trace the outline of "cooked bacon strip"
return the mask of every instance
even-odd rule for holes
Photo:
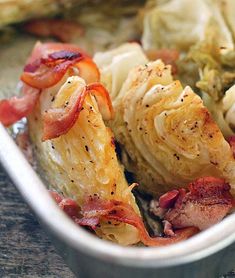
[[[78,75],[84,79],[87,83],[99,81],[100,75],[99,71],[96,65],[90,58],[79,55],[80,56],[74,54],[75,59],[68,59],[68,58],[52,60],[51,57],[47,59],[43,58],[39,61],[33,62],[35,63],[27,64],[24,69],[25,70],[21,76],[21,80],[25,83],[34,88],[45,89],[53,86],[59,82],[63,77],[68,70],[68,69],[72,69],[72,74],[74,70],[78,72],[73,74],[74,75]],[[56,55],[56,53],[53,54]]]
[[[72,218],[81,218],[80,210],[81,212],[81,210],[77,203],[72,199],[70,198],[65,198],[61,195],[55,191],[49,191],[49,192],[52,197],[63,211],[69,216]]]
[[[65,198],[61,195],[55,191],[51,191],[51,189],[49,192],[52,197],[63,211],[69,216],[72,218],[81,218],[80,210],[81,212],[81,210],[77,203],[72,199],[70,198]]]
[[[39,66],[38,71],[34,72],[25,71],[21,76],[21,80],[25,83],[34,88],[43,89],[45,89],[51,87],[59,82],[65,74],[67,72],[68,68],[75,64],[75,61],[65,61],[57,65],[56,63],[53,68],[49,68],[43,65]],[[27,71],[29,67],[27,64]]]
[[[169,237],[157,237],[153,238],[149,236],[148,232],[146,230],[143,222],[141,218],[133,209],[130,205],[119,201],[113,200],[102,200],[98,197],[89,197],[87,201],[81,210],[74,200],[70,199],[64,199],[56,192],[52,191],[51,194],[53,198],[59,205],[77,224],[95,229],[101,220],[113,220],[128,224],[133,226],[137,228],[140,234],[141,241],[147,246],[163,246],[179,242],[188,238],[198,232],[197,228],[191,227],[179,230],[178,229],[175,233],[170,231],[170,226],[168,225],[169,232],[173,236]],[[72,207],[69,209],[67,206],[65,210],[65,204]],[[83,216],[81,219],[81,214]]]
[[[130,205],[116,200],[105,201],[98,198],[90,198],[86,205],[82,209],[82,213],[85,219],[87,219],[95,217],[99,217],[100,220],[113,220],[125,223],[133,226],[137,228],[140,234],[141,242],[147,246],[163,246],[175,243],[184,240],[198,232],[197,228],[191,227],[184,229],[179,230],[175,232],[175,236],[171,237],[156,237],[154,238],[150,237],[148,233],[145,228],[144,224],[141,218],[133,209]]]
[[[174,228],[182,228],[190,226],[194,226],[202,230],[203,230],[211,226],[220,221],[227,215],[234,205],[234,200],[232,196],[229,191],[231,187],[223,179],[211,177],[204,177],[197,180],[189,184],[187,193],[185,189],[179,189],[179,194],[174,206],[167,211],[164,216],[164,219],[168,221],[172,224]]]
[[[21,80],[30,86],[34,88],[43,89],[51,87],[60,81],[67,71],[70,69],[72,70],[71,74],[78,75],[84,79],[88,84],[90,83],[99,81],[100,77],[99,69],[89,56],[82,50],[74,45],[58,43],[49,43],[41,44],[39,41],[35,46],[29,59],[28,60],[23,73],[21,76]]]
[[[95,96],[98,106],[99,110],[101,113],[104,119],[104,120],[108,120],[112,119],[114,113],[112,104],[109,93],[108,92],[104,86],[100,83],[95,83],[87,85],[87,94],[91,94]]]
[[[41,58],[36,60],[30,64],[28,64],[25,66],[23,74],[21,76],[21,80],[25,83],[34,88],[45,89],[51,87],[60,81],[67,71],[67,70],[73,66],[78,70],[79,75],[86,80],[88,75],[87,73],[87,69],[84,69],[84,75],[82,72],[83,67],[89,65],[89,76],[92,75],[94,81],[99,81],[99,72],[97,67],[93,61],[89,57],[84,57],[81,53],[69,51],[60,51],[49,54],[47,58]],[[85,60],[82,65],[79,62]]]
[[[86,219],[82,218],[81,213],[81,209],[78,205],[73,199],[67,198],[63,198],[61,195],[54,191],[49,191],[49,192],[52,197],[63,211],[71,218],[72,218],[75,223],[80,225],[89,227],[94,230],[99,223],[99,218],[95,217]]]
[[[78,52],[74,52],[66,50],[62,50],[60,51],[54,52],[48,55],[49,61],[49,63],[51,58],[52,61],[61,59],[72,60],[82,57],[82,54]]]
[[[62,42],[69,42],[74,38],[82,36],[84,33],[84,28],[83,28],[77,23],[72,21],[60,19],[37,19],[30,21],[23,25],[23,30],[31,34],[42,37],[53,37],[57,39]]]
[[[57,52],[63,51],[67,51],[76,53],[80,53],[85,57],[91,58],[84,52],[84,51],[77,46],[72,44],[62,43],[55,42],[41,43],[39,40],[35,45],[33,49],[31,54],[27,60],[27,64],[31,64],[35,62],[36,60],[40,60],[42,58],[46,58],[51,54]]]
[[[10,99],[6,99],[0,100],[0,121],[3,125],[7,127],[11,125],[31,113],[34,108],[36,103],[39,96],[40,91],[35,89],[31,89],[27,87],[26,89],[25,87],[24,93],[22,97],[11,97]]]
[[[0,100],[0,120],[5,126],[9,126],[24,117],[31,113],[34,108],[39,96],[41,90],[52,86],[59,82],[62,79],[66,72],[71,71],[68,75],[78,75],[84,79],[87,84],[99,81],[100,77],[99,71],[95,63],[91,60],[87,54],[82,51],[76,46],[68,44],[56,43],[49,43],[41,44],[39,41],[35,46],[29,59],[27,64],[24,69],[24,73],[21,75],[21,79],[24,83],[24,92],[23,96],[19,98],[15,97],[8,99]]]
[[[52,108],[44,113],[43,116],[43,135],[42,140],[44,141],[58,137],[68,132],[69,129],[73,126],[76,121],[83,106],[84,101],[87,94],[86,87],[84,87],[82,91],[78,90],[77,90],[72,94],[70,98],[67,106],[59,108]]]
[[[174,236],[175,234],[173,230],[172,224],[168,221],[167,220],[163,220],[164,230],[164,234],[168,236]]]
[[[230,136],[227,140],[230,146],[233,153],[233,157],[235,158],[235,136]]]
[[[63,199],[63,198],[60,194],[55,191],[49,190],[49,192],[51,196],[58,205]]]
[[[44,58],[42,57],[35,60],[31,63],[26,64],[24,68],[24,72],[33,73],[34,73],[39,69],[41,65],[44,65],[50,67],[54,67],[61,63],[65,62],[66,61],[71,61],[76,60],[83,59],[83,55],[79,52],[70,51],[66,50],[62,50],[54,52],[53,52],[49,54],[47,58]],[[60,61],[58,63],[58,60],[62,60]]]
[[[79,116],[81,110],[83,106],[87,94],[91,94],[95,96],[100,110],[105,120],[106,119],[111,119],[113,115],[113,111],[112,104],[110,99],[109,94],[105,88],[99,83],[94,83],[84,87],[83,89],[79,88],[72,94],[68,102],[68,106],[57,108],[52,108],[43,114],[43,120],[44,124],[43,135],[43,141],[55,138],[67,133],[74,124]]]
[[[85,58],[81,60],[71,68],[75,71],[74,72],[78,71],[78,74],[76,74],[85,80],[87,84],[96,83],[94,82],[99,82],[100,78],[100,74],[99,70],[97,66],[92,60],[88,58]]]
[[[170,191],[166,193],[159,198],[159,206],[164,209],[170,208],[173,207],[173,206],[177,199],[179,194],[179,191],[177,190],[173,190],[171,191]]]
[[[179,58],[179,52],[175,49],[153,49],[149,50],[146,50],[146,54],[149,59],[153,61],[159,59],[160,59],[167,65],[171,65],[172,67],[172,74],[176,74],[177,72],[177,67],[176,62]]]
[[[77,219],[79,218],[72,219],[76,222],[75,223],[81,226],[85,226],[91,228],[93,230],[95,230],[97,227],[99,223],[99,219],[98,217],[95,217],[91,218],[87,218]]]

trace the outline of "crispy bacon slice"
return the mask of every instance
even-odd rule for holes
[[[11,97],[10,99],[6,99],[0,100],[0,121],[3,125],[7,127],[11,125],[17,121],[31,113],[34,108],[40,93],[40,91],[38,90],[27,87],[25,88],[24,89],[23,96],[19,97]]]
[[[78,205],[73,199],[69,198],[64,198],[59,194],[55,191],[49,191],[50,194],[55,201],[64,212],[71,218],[72,218],[75,223],[80,225],[81,226],[85,226],[89,227],[94,230],[99,223],[99,217],[87,218],[88,219],[82,218],[81,212],[81,208]]]
[[[89,85],[88,85],[83,88],[78,88],[71,96],[69,100],[67,105],[59,108],[52,108],[43,114],[43,120],[44,124],[43,135],[43,141],[55,138],[67,133],[69,129],[73,126],[79,116],[81,110],[83,106],[87,94],[91,94],[94,95],[97,101],[100,111],[105,119],[111,119],[113,115],[113,111],[112,104],[110,99],[109,94],[105,88],[99,83],[94,83]]]
[[[54,52],[48,54],[48,57],[46,58],[40,57],[42,58],[38,59],[35,60],[31,63],[26,64],[24,68],[24,72],[26,72],[33,73],[37,71],[41,65],[46,65],[44,66],[52,67],[64,61],[72,61],[76,59],[82,59],[83,57],[81,53],[80,52],[65,50],[62,50]],[[58,62],[58,60],[62,60]]]
[[[105,201],[98,198],[90,198],[86,205],[82,209],[82,213],[85,219],[94,218],[92,217],[97,217],[101,220],[113,220],[125,223],[133,226],[137,228],[140,234],[141,242],[147,246],[163,246],[175,243],[188,238],[197,232],[197,228],[191,227],[183,229],[176,231],[174,237],[157,237],[153,238],[149,236],[148,232],[146,230],[143,222],[141,218],[133,209],[130,205],[116,200]]]
[[[177,190],[173,190],[171,191],[170,191],[166,193],[159,198],[159,203],[160,207],[164,209],[172,207],[176,201],[178,197],[179,193],[179,191]]]
[[[67,51],[76,53],[80,53],[85,57],[91,58],[84,52],[84,51],[77,46],[72,44],[64,43],[53,42],[41,43],[39,40],[35,45],[30,56],[29,57],[26,64],[30,64],[42,58],[46,58],[51,54],[57,52],[63,51]]]
[[[59,82],[63,77],[68,70],[68,69],[72,70],[71,74],[75,71],[74,75],[78,75],[84,79],[88,83],[93,82],[97,82],[100,77],[99,71],[95,63],[90,58],[86,57],[81,53],[77,51],[63,50],[51,53],[45,58],[42,57],[33,61],[25,66],[23,74],[21,76],[21,80],[25,83],[34,88],[45,89],[53,86]]]
[[[63,198],[61,195],[54,191],[49,191],[52,197],[63,211],[69,216],[72,218],[81,218],[80,210],[81,212],[81,210],[77,203],[72,199],[70,198]]]
[[[76,61],[68,61],[66,60],[62,62],[54,64],[54,67],[48,67],[42,63],[40,66],[35,65],[37,64],[26,65],[24,73],[21,76],[21,80],[25,83],[34,88],[43,89],[45,89],[51,87],[59,82],[63,77],[67,71],[69,67],[70,67],[76,63]],[[35,72],[29,71],[29,69],[37,69]]]
[[[95,63],[90,59],[88,55],[81,50],[76,46],[68,44],[56,43],[49,43],[41,44],[39,41],[34,48],[22,75],[21,78],[24,83],[24,91],[22,97],[13,97],[9,99],[0,100],[0,120],[5,126],[9,126],[24,117],[31,113],[34,108],[40,94],[41,89],[45,89],[58,83],[65,74],[65,73],[69,71],[69,75],[78,75],[84,79],[88,84],[99,81],[100,77],[99,71]]]
[[[35,46],[21,76],[21,80],[30,86],[35,88],[42,89],[48,88],[58,83],[69,69],[71,70],[71,74],[78,75],[84,79],[88,84],[90,83],[99,81],[100,77],[100,74],[97,66],[87,54],[77,46],[71,44],[55,43],[54,42],[41,44],[43,43],[38,42]]]
[[[234,205],[234,200],[232,196],[229,191],[231,186],[222,179],[211,177],[205,177],[196,180],[188,185],[188,192],[184,189],[178,189],[178,196],[176,201],[175,199],[175,203],[168,206],[168,210],[163,217],[164,219],[168,221],[172,224],[174,228],[182,228],[190,226],[194,226],[202,230],[203,230],[217,223],[223,219],[227,215]],[[163,209],[167,208],[164,204]],[[167,193],[164,195],[167,196]],[[161,203],[158,204],[161,206]]]
[[[84,28],[82,27],[77,23],[72,21],[60,19],[36,19],[30,21],[23,25],[23,30],[31,34],[42,37],[53,37],[57,39],[62,42],[69,42],[74,38],[82,36],[84,33]]]
[[[197,233],[198,229],[193,227],[177,230],[174,234],[172,230],[170,237],[157,237],[153,238],[149,236],[148,232],[146,230],[143,222],[141,218],[133,209],[130,205],[119,201],[113,200],[102,200],[98,197],[89,197],[86,203],[82,208],[80,212],[78,206],[73,200],[69,199],[61,200],[59,194],[53,192],[52,196],[57,202],[62,209],[71,217],[72,217],[77,224],[90,227],[90,228],[95,229],[100,222],[101,221],[112,220],[128,224],[133,226],[137,228],[140,234],[140,238],[143,243],[147,246],[163,246],[175,243],[184,240]],[[61,205],[63,202],[72,206],[72,213],[68,213],[69,209]],[[74,206],[77,210],[77,215],[74,211]],[[79,218],[81,214],[84,217]]]
[[[49,192],[51,196],[58,205],[63,199],[63,198],[60,194],[55,191],[49,190]]]
[[[172,74],[176,74],[177,72],[177,67],[176,62],[179,58],[179,52],[175,49],[150,49],[152,50],[147,50],[146,53],[147,57],[151,60],[155,60],[160,59],[167,65],[171,65],[172,67]]]
[[[174,236],[175,234],[173,230],[172,224],[168,221],[167,220],[163,220],[164,230],[164,234],[168,236]]]

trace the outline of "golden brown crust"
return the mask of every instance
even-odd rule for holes
[[[222,177],[233,186],[235,185],[235,162],[229,145],[224,138],[220,130],[208,111],[204,106],[201,98],[192,91],[190,87],[182,88],[179,81],[172,82],[169,68],[165,66],[162,62],[158,60],[145,66],[141,66],[136,68],[131,71],[116,101],[116,120],[111,124],[116,137],[123,147],[126,155],[123,161],[125,165],[135,176],[140,185],[153,194],[158,195],[172,188],[183,186],[197,178],[207,176]]]

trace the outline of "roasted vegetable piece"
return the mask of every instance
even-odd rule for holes
[[[198,43],[192,47],[188,55],[197,65],[200,76],[200,80],[195,84],[199,89],[205,104],[218,124],[225,137],[227,137],[234,134],[234,126],[233,107],[235,102],[234,95],[235,69],[234,65],[235,57],[235,50],[228,50],[219,44],[218,38],[215,35],[211,30],[208,34],[207,38],[203,41]]]
[[[221,46],[231,49],[233,48],[233,39],[229,29],[223,16],[223,4],[221,0],[199,0],[192,2],[185,0],[170,0],[163,3],[157,3],[160,1],[156,1],[155,4],[143,11],[144,22],[144,26],[142,39],[143,47],[147,49],[173,48],[183,52],[189,50],[191,46],[206,38],[208,26],[212,25],[213,26],[211,31],[215,33]],[[233,7],[231,4],[231,10]]]
[[[111,98],[114,104],[115,100],[118,95],[121,88],[130,70],[136,66],[147,63],[148,61],[147,57],[144,54],[140,45],[136,43],[126,43],[114,49],[104,52],[99,52],[94,55],[94,60],[99,68],[101,75],[101,81],[109,92]]]
[[[180,57],[177,63],[177,72],[179,80],[185,84],[191,86],[198,94],[202,96],[204,103],[209,110],[219,126],[222,132],[226,137],[234,134],[234,121],[231,116],[234,103],[232,90],[229,89],[234,85],[235,75],[235,47],[234,43],[235,23],[232,11],[235,9],[235,2],[232,0],[200,0],[192,2],[185,0],[170,0],[168,1],[148,1],[146,8],[143,10],[142,15],[144,19],[144,29],[142,39],[143,47],[149,51],[156,51],[163,48],[177,49],[180,53]],[[227,99],[231,100],[228,105]]]
[[[53,109],[61,110],[65,109],[67,103],[71,100],[70,98],[76,89],[82,91],[86,86],[85,81],[77,77],[70,77],[62,87],[56,96],[51,107],[50,91],[49,89],[42,92],[37,108],[29,117],[29,129],[32,141],[37,148],[37,154],[40,162],[49,180],[53,187],[62,192],[67,196],[73,198],[81,208],[84,204],[89,196],[97,196],[106,200],[114,199],[121,200],[130,204],[138,214],[138,208],[135,204],[135,200],[131,193],[131,190],[126,182],[121,166],[117,162],[112,134],[110,130],[105,127],[102,117],[99,111],[95,97],[89,94],[82,100],[82,106],[78,117],[71,128],[64,134],[56,138],[42,142],[43,126],[43,120],[42,116],[45,112],[44,107],[50,107],[47,113],[51,114]],[[96,231],[99,236],[110,239],[125,245],[135,243],[139,241],[139,235],[137,230],[131,226],[125,224],[115,225],[104,221]]]
[[[212,176],[223,178],[231,184],[233,191],[235,184],[235,161],[230,147],[199,96],[194,93],[190,87],[183,88],[178,80],[173,82],[169,65],[165,66],[160,60],[137,67],[131,70],[118,95],[114,107],[117,116],[111,124],[117,140],[125,151],[122,153],[122,160],[128,170],[132,172],[141,186],[154,194],[164,193],[171,188],[184,185],[200,177],[214,175]]]

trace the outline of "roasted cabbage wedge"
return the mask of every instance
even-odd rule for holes
[[[122,160],[127,169],[133,173],[136,179],[144,189],[156,195],[165,192],[169,189],[184,185],[200,177],[208,176],[221,177],[231,184],[234,191],[235,183],[235,161],[230,147],[199,96],[194,93],[190,87],[182,88],[180,81],[173,81],[170,66],[166,66],[159,60],[149,63],[143,66],[138,66],[131,70],[119,93],[115,103],[115,109],[116,115],[115,119],[111,124],[115,137],[125,151],[122,154]]]
[[[234,48],[232,35],[229,28],[225,22],[229,20],[231,27],[234,23],[229,12],[224,8],[223,1],[217,0],[198,0],[193,2],[185,0],[171,0],[169,1],[156,1],[154,6],[152,3],[144,12],[144,25],[142,41],[144,49],[159,48],[175,48],[181,51],[188,51],[191,46],[206,38],[206,31],[209,25],[213,24],[214,31],[217,31],[216,35],[221,46],[225,47],[230,50]],[[224,18],[224,12],[228,17],[226,21]],[[230,3],[231,8],[235,4]]]
[[[131,192],[132,187],[128,187],[128,184],[125,179],[122,166],[118,162],[113,141],[113,135],[110,129],[106,127],[99,111],[95,97],[90,95],[86,96],[82,111],[72,128],[65,134],[54,139],[42,142],[42,115],[44,111],[51,107],[51,100],[63,82],[62,80],[60,84],[45,90],[41,94],[40,99],[36,108],[29,118],[29,128],[31,139],[35,146],[38,157],[46,176],[52,187],[64,193],[66,197],[73,197],[82,208],[87,197],[97,195],[101,198],[107,200],[113,199],[130,204],[137,214],[140,214],[134,198]],[[139,234],[136,228],[130,225],[118,222],[109,222],[103,221],[95,231],[101,238],[105,238],[119,243],[123,245],[127,245],[136,243],[140,241]],[[57,94],[53,103],[53,107],[57,107],[64,105],[76,88],[86,86],[84,80],[78,77],[71,77],[66,81]]]
[[[235,73],[234,60],[235,62],[235,49],[234,45],[235,23],[232,13],[235,7],[235,2],[228,0],[203,0],[191,2],[184,0],[172,0],[168,1],[158,2],[149,1],[143,11],[144,25],[144,30],[142,40],[145,49],[172,48],[177,49],[181,54],[177,64],[178,68],[178,77],[185,85],[189,84],[198,94],[202,96],[204,103],[210,111],[217,122],[225,137],[234,134],[234,129],[231,123],[231,117],[224,117],[228,108],[224,107],[227,97],[224,95],[231,95],[230,87],[234,85]],[[168,36],[163,35],[166,31]]]

